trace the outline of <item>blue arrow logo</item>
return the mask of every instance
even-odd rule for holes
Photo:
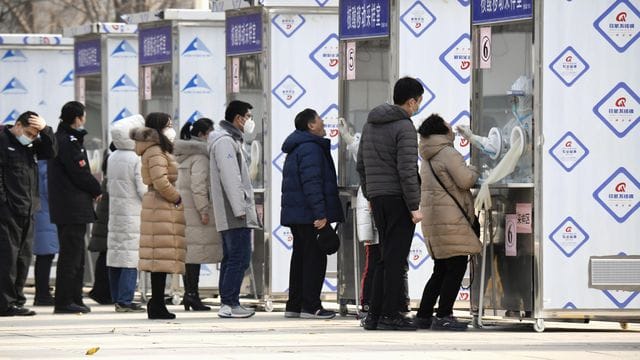
[[[207,54],[211,54],[211,52],[203,42],[197,37],[192,40],[183,52],[182,55],[184,55],[193,52],[203,52]]]
[[[7,83],[1,92],[2,93],[27,93],[27,89],[26,88],[18,79],[14,77]]]

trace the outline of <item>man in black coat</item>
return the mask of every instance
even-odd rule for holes
[[[369,313],[363,327],[367,330],[381,329],[386,330],[417,330],[412,322],[400,314],[402,310],[398,305],[404,303],[401,298],[406,263],[415,229],[415,224],[421,221],[422,216],[419,210],[420,198],[420,181],[418,173],[418,151],[417,132],[410,117],[418,112],[425,88],[415,79],[406,77],[398,80],[394,86],[393,100],[394,104],[383,104],[371,110],[362,132],[358,153],[357,169],[364,195],[370,202],[376,226],[379,232],[381,259],[374,275],[373,291]]]
[[[52,129],[46,125],[45,121],[35,113],[29,111],[20,115],[13,126],[6,126],[0,133],[0,316],[26,316],[35,315],[35,312],[23,307],[26,301],[23,291],[32,255],[30,240],[28,236],[33,225],[32,216],[39,206],[38,187],[38,172],[37,159],[47,159],[55,157],[57,149],[56,142]]]
[[[83,144],[84,137],[87,133],[84,127],[86,121],[84,104],[74,101],[67,103],[62,107],[58,129],[56,133],[59,148],[58,156],[48,162],[48,178],[51,222],[57,225],[60,247],[56,275],[55,300],[54,313],[85,313],[91,311],[83,302],[82,297],[85,251],[85,236],[88,224],[96,220],[93,202],[101,197],[101,187],[97,179],[92,175],[88,157]]]

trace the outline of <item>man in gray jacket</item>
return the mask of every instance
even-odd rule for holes
[[[410,116],[418,112],[424,91],[423,87],[416,79],[405,77],[396,82],[393,95],[394,105],[384,104],[375,108],[369,113],[367,121],[363,129],[358,152],[357,170],[360,176],[362,190],[372,207],[375,223],[378,230],[381,250],[381,258],[373,278],[373,291],[369,314],[364,322],[364,329],[369,330],[415,330],[413,323],[402,315],[399,304],[404,303],[400,298],[403,294],[402,288],[405,267],[415,229],[415,224],[421,221],[422,216],[419,210],[420,196],[420,183],[417,164],[418,160],[417,133]]]
[[[219,122],[220,128],[209,135],[208,144],[210,157],[211,185],[211,193],[217,230],[221,233],[223,241],[223,257],[220,270],[219,288],[221,299],[221,307],[217,316],[224,318],[245,318],[254,315],[254,311],[245,308],[240,305],[239,298],[240,289],[245,272],[251,262],[251,228],[259,228],[255,206],[252,186],[244,153],[242,148],[243,142],[243,134],[246,130],[253,128],[250,109],[253,107],[248,103],[240,101],[231,101],[226,109],[224,121]]]

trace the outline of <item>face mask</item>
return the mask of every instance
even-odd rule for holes
[[[27,136],[23,134],[23,135],[18,136],[17,139],[22,145],[26,146],[32,143],[33,141],[32,139]]]
[[[244,134],[248,135],[252,134],[255,129],[255,123],[252,119],[248,119],[245,123],[244,125],[243,132]]]
[[[173,143],[176,137],[176,133],[175,129],[171,128],[168,128],[163,131],[163,135],[167,137],[169,141]]]

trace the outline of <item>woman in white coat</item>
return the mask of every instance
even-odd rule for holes
[[[185,293],[183,303],[185,310],[193,309],[195,311],[209,311],[210,307],[203,305],[199,295],[199,280],[201,264],[219,263],[222,259],[222,244],[220,236],[216,228],[210,194],[209,169],[209,154],[207,148],[207,137],[213,129],[213,120],[202,118],[192,123],[186,123],[181,130],[180,140],[175,141],[174,154],[178,163],[178,174],[177,187],[183,200],[186,226],[185,235],[187,245],[186,262],[186,270],[184,276]]]
[[[111,133],[112,140],[117,149],[108,159],[107,170],[109,175],[108,182],[108,191],[110,195],[109,217],[107,245],[107,265],[109,269],[110,288],[117,312],[142,312],[146,310],[138,304],[132,302],[137,281],[137,267],[139,259],[140,225],[140,216],[143,196],[147,189],[142,181],[141,172],[141,160],[134,150],[135,142],[129,136],[130,129],[144,127],[144,119],[139,114],[123,119],[112,126]]]

